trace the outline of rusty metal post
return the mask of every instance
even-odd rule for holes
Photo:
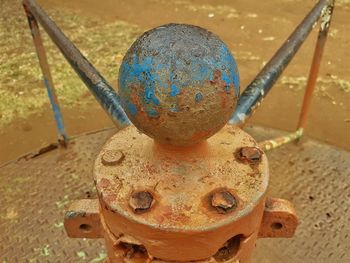
[[[99,200],[88,201],[84,200],[73,203],[65,215],[65,229],[70,237],[105,238],[108,257],[107,262],[113,263],[126,262],[155,263],[178,262],[215,263],[250,263],[257,238],[274,237],[292,237],[299,222],[292,204],[286,200],[268,198],[266,194],[269,176],[266,154],[260,149],[254,139],[238,127],[226,124],[235,107],[239,91],[239,78],[234,58],[226,46],[217,36],[200,27],[180,24],[169,24],[148,31],[138,38],[125,55],[120,70],[119,79],[120,101],[134,126],[126,127],[111,137],[102,148],[95,161],[93,174]]]
[[[319,31],[316,45],[310,70],[309,75],[301,111],[298,124],[298,129],[304,130],[306,124],[307,118],[309,111],[313,93],[315,88],[318,74],[325,44],[327,39],[328,31],[331,22],[334,6],[335,0],[329,0],[327,5],[323,11],[321,19],[321,22]]]
[[[244,91],[239,99],[237,107],[232,116],[229,123],[234,125],[243,126],[249,118],[259,106],[264,97],[265,97],[291,60],[299,49],[302,44],[311,31],[313,27],[318,20],[327,4],[328,0],[320,0],[297,27],[271,59],[258,74],[255,78]]]
[[[159,263],[172,261],[183,262],[250,262],[257,238],[267,237],[293,237],[298,221],[292,204],[285,200],[268,198],[266,194],[269,176],[267,158],[263,150],[274,148],[299,138],[302,134],[302,128],[291,134],[259,144],[238,127],[224,124],[243,124],[271,88],[304,41],[318,19],[323,14],[320,36],[311,70],[307,92],[313,90],[333,7],[334,1],[320,0],[244,92],[239,100],[239,79],[236,62],[225,44],[209,31],[195,26],[171,24],[152,29],[137,39],[127,53],[120,68],[119,81],[120,96],[115,92],[101,75],[59,29],[34,0],[23,0],[25,8],[35,22],[34,33],[37,28],[37,19],[77,73],[114,121],[124,126],[129,124],[129,118],[135,126],[129,126],[113,136],[100,151],[94,166],[94,178],[99,200],[82,200],[72,204],[65,217],[65,227],[69,237],[104,238],[108,253],[107,262],[149,262]],[[303,125],[310,101],[307,93],[301,121]],[[238,107],[234,112],[238,99]]]
[[[66,133],[63,118],[57,97],[49,67],[45,51],[40,33],[39,27],[37,21],[30,11],[24,6],[32,36],[33,38],[34,44],[43,76],[43,81],[48,93],[48,95],[54,115],[54,116],[59,134],[59,142],[66,147],[67,143],[68,137]]]
[[[280,147],[293,141],[297,140],[301,138],[303,134],[303,130],[301,129],[299,129],[294,132],[287,134],[287,135],[276,138],[265,140],[266,141],[259,142],[259,146],[262,150],[267,151]]]
[[[320,23],[320,27],[317,40],[312,62],[310,69],[309,76],[305,92],[302,106],[299,119],[297,130],[284,136],[277,138],[266,140],[259,143],[259,146],[266,151],[274,149],[293,141],[298,141],[303,136],[306,123],[314,90],[316,85],[317,77],[319,70],[323,52],[327,38],[328,32],[330,25],[332,17],[334,6],[334,0],[328,0],[327,4],[322,11],[321,19]]]

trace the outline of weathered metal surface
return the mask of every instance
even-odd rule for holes
[[[46,55],[37,21],[31,13],[25,8],[26,13],[33,40],[36,51],[41,69],[43,74],[43,82],[47,90],[49,98],[53,112],[59,134],[59,140],[63,145],[67,144],[68,137],[65,129],[63,117],[60,108],[55,89],[53,83]]]
[[[249,239],[249,246],[254,243],[259,230],[265,202],[265,193],[268,183],[268,169],[266,156],[260,151],[260,162],[251,164],[236,159],[235,153],[243,147],[256,147],[256,142],[247,134],[238,128],[227,126],[206,141],[190,147],[179,147],[160,144],[140,132],[133,126],[121,130],[106,143],[96,160],[94,171],[95,180],[101,204],[101,212],[110,231],[116,236],[124,235],[131,236],[143,245],[150,256],[164,260],[183,261],[208,259],[217,253],[225,242],[240,234],[242,240]],[[113,166],[103,164],[104,153],[117,150],[123,152],[125,156],[124,161]],[[248,254],[231,256],[244,262],[243,258],[249,258],[251,253],[244,246],[243,240],[240,248]]]
[[[26,11],[33,15],[42,26],[48,34],[53,42],[55,43],[69,63],[86,85],[99,103],[115,123],[120,126],[124,126],[129,124],[129,121],[124,111],[121,107],[119,101],[119,97],[115,91],[86,58],[81,53],[41,8],[37,4],[35,0],[22,0]]]
[[[293,237],[295,233],[298,223],[298,219],[293,205],[288,201],[281,199],[271,198],[267,198],[265,205],[265,208],[260,230],[259,233],[259,238],[276,237]]]
[[[134,213],[141,213],[149,211],[152,206],[155,202],[155,201],[152,194],[148,191],[137,191],[133,193],[132,194],[129,199],[129,205],[132,209]]]
[[[237,208],[238,204],[238,202],[234,195],[224,188],[225,189],[221,189],[215,190],[212,194],[211,193],[209,198],[210,202],[210,205],[217,210],[218,214],[219,213],[225,214]]]
[[[296,53],[322,14],[324,12],[329,0],[320,0],[309,13],[288,38],[281,47],[259,73],[243,92],[238,100],[237,107],[229,122],[231,124],[235,124],[242,126],[260,104],[262,100],[267,94]]]
[[[71,201],[84,198],[96,197],[95,189],[92,178],[92,166],[97,153],[107,138],[111,135],[111,131],[106,131],[75,138],[70,138],[71,142],[68,148],[54,147],[47,147],[43,150],[37,151],[33,154],[28,154],[0,168],[0,198],[1,202],[0,213],[0,262],[51,262],[81,262],[92,261],[97,263],[102,262],[106,254],[103,241],[88,239],[72,239],[68,237],[64,228],[64,215]]]
[[[303,135],[307,120],[308,113],[310,108],[312,97],[314,91],[322,57],[323,52],[327,38],[328,32],[332,18],[333,11],[334,7],[334,0],[328,0],[327,4],[322,11],[322,13],[319,32],[315,49],[306,89],[298,123],[298,127],[296,131],[287,135],[278,138],[270,139],[260,143],[259,144],[260,147],[265,150],[269,150],[274,149],[281,146],[293,141],[300,139]]]
[[[175,262],[173,261],[166,261],[149,255],[145,247],[136,239],[127,235],[120,235],[116,236],[111,232],[103,218],[101,220],[107,249],[109,258],[104,263],[120,262],[139,263],[147,262],[152,263],[164,263]],[[241,247],[239,255],[240,257],[244,257],[246,255],[250,255],[252,249],[253,249],[256,238],[256,234],[244,239],[239,236],[225,243],[220,251],[212,257],[203,260],[189,261],[180,261],[184,263],[196,262],[201,263],[215,263],[224,261],[228,263],[236,263],[240,262],[236,258],[237,250]]]
[[[293,236],[297,223],[295,213],[290,204],[280,200],[270,200],[265,205],[265,197],[268,180],[267,158],[252,138],[237,128],[230,126],[222,128],[232,114],[239,91],[239,81],[235,61],[225,45],[210,33],[203,29],[191,26],[171,24],[148,31],[136,41],[128,52],[121,67],[119,83],[122,103],[135,126],[153,138],[149,138],[129,126],[111,138],[99,154],[95,163],[94,174],[100,205],[99,213],[94,201],[85,201],[72,207],[66,215],[65,226],[71,236],[101,237],[102,232],[107,243],[109,262],[127,262],[171,261],[250,262],[257,237],[270,237]],[[98,73],[47,16],[32,0],[24,0],[25,9],[38,19],[73,67],[105,108],[120,125],[128,125],[128,120],[119,104],[119,97]],[[245,113],[251,114],[297,51],[321,13],[326,1],[320,1],[243,94]],[[311,84],[318,67],[317,61],[323,46],[320,42],[310,74]],[[238,119],[242,124],[247,116],[238,113]],[[84,207],[86,203],[94,207]]]
[[[328,4],[323,11],[320,24],[320,28],[316,45],[313,57],[312,64],[310,69],[309,76],[306,88],[298,125],[298,129],[304,129],[306,124],[308,114],[311,103],[312,97],[314,91],[319,70],[324,48],[326,43],[328,32],[332,18],[333,11],[334,7],[334,0],[328,0]]]
[[[102,145],[112,133],[107,131],[71,139],[72,143],[68,149],[53,148],[50,152],[35,153],[16,162],[12,162],[0,168],[0,191],[1,195],[0,218],[0,262],[24,262],[28,261],[39,262],[102,262],[106,255],[104,241],[95,239],[69,239],[63,227],[63,216],[71,200],[95,196],[91,173],[94,160]],[[301,220],[293,239],[259,239],[253,261],[259,263],[291,263],[300,262],[317,263],[321,262],[334,263],[350,263],[350,241],[348,220],[350,216],[349,186],[350,182],[350,153],[306,138],[297,145],[291,144],[268,153],[270,169],[269,195],[285,198],[293,202]],[[249,133],[259,140],[282,136],[284,133],[269,129],[255,128],[247,128]],[[212,242],[207,239],[202,242]]]
[[[266,140],[261,142],[259,142],[259,147],[265,151],[268,151],[277,148],[281,146],[297,140],[301,138],[303,134],[303,129],[298,129],[297,131],[287,134],[283,136],[271,139]]]
[[[64,226],[67,232],[67,235],[72,238],[103,238],[100,219],[99,208],[99,203],[97,199],[81,199],[72,203],[65,214],[64,222]]]
[[[244,163],[253,164],[258,164],[261,162],[263,153],[260,148],[253,146],[255,147],[242,147],[237,150],[235,154],[238,160]]]
[[[119,75],[119,93],[123,107],[133,124],[144,133],[164,143],[175,145],[187,145],[194,144],[213,135],[226,124],[234,109],[239,95],[239,77],[236,63],[227,46],[214,34],[200,27],[182,24],[168,24],[148,31],[138,38],[128,51],[123,60]]]

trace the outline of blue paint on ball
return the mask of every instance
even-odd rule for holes
[[[131,115],[135,116],[137,113],[137,108],[134,104],[130,103],[128,103],[127,106],[128,111],[132,114]]]
[[[221,79],[222,77],[222,80],[226,83],[226,87],[229,87],[230,86],[232,82],[230,78],[227,74],[223,73]]]
[[[171,96],[173,97],[178,95],[179,93],[180,95],[180,89],[178,88],[177,87],[175,84],[171,84],[171,88],[170,95]]]
[[[121,102],[132,122],[144,113],[146,117],[155,118],[161,116],[160,120],[165,122],[168,117],[180,116],[181,112],[188,112],[191,107],[197,107],[200,102],[210,94],[212,99],[209,104],[219,107],[229,107],[233,112],[235,100],[239,95],[239,76],[236,63],[227,46],[216,36],[204,29],[198,27],[187,25],[170,24],[150,30],[136,40],[124,58],[119,73],[119,90]],[[222,103],[222,100],[228,101],[225,96],[233,103]],[[138,122],[142,124],[144,118]],[[166,113],[178,113],[180,114],[170,114]],[[186,101],[187,97],[190,102]],[[162,125],[162,129],[166,127]]]
[[[203,98],[203,96],[200,92],[195,95],[195,100],[196,102],[200,102]]]
[[[154,118],[160,117],[159,116],[159,112],[155,109],[147,109],[146,111],[149,117]]]

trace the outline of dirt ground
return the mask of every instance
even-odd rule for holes
[[[241,78],[241,86],[243,90],[317,1],[311,0],[235,0],[177,0],[173,1],[161,0],[104,0],[103,2],[94,0],[38,0],[62,29],[111,83],[116,88],[119,64],[124,54],[136,37],[146,30],[159,25],[171,22],[195,24],[208,29],[220,36],[228,45],[237,60]],[[56,140],[55,125],[44,87],[41,82],[41,75],[24,14],[19,0],[0,0],[0,163],[13,159],[24,153]],[[349,57],[350,27],[349,18],[350,0],[337,1],[333,22],[328,40],[306,131],[307,136],[350,150],[350,94]],[[316,37],[318,30],[314,30],[297,55],[250,122],[285,130],[295,129]],[[86,131],[108,127],[113,125],[66,63],[57,50],[43,33],[48,52],[49,60],[69,135],[78,134]]]

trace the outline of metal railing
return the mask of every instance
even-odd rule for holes
[[[237,107],[230,120],[229,123],[235,125],[243,126],[249,118],[260,105],[260,104],[299,49],[302,44],[310,33],[318,20],[321,20],[318,37],[311,66],[301,111],[298,124],[296,131],[285,136],[261,142],[260,146],[265,150],[273,149],[291,141],[299,139],[303,134],[318,73],[323,52],[332,16],[335,0],[320,0],[306,16],[303,20],[275,54],[243,92],[238,101]],[[116,125],[121,126],[128,126],[130,122],[120,104],[119,97],[112,87],[85,57],[81,53],[41,8],[34,0],[23,0],[23,4],[28,20],[43,76],[45,85],[47,89],[60,137],[60,141],[63,145],[67,144],[68,137],[66,133],[63,119],[56,94],[40,33],[38,23],[38,21],[63,54],[69,63]]]

